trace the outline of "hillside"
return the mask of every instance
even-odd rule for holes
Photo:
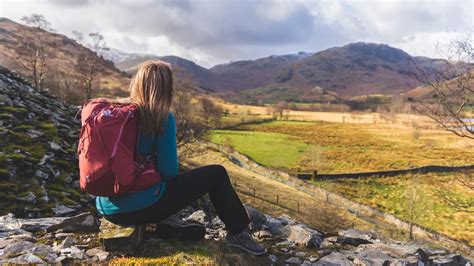
[[[214,92],[218,95],[235,102],[253,103],[260,102],[296,101],[307,102],[339,102],[341,98],[372,94],[396,95],[410,90],[421,84],[409,73],[410,61],[414,61],[423,69],[437,68],[442,64],[441,60],[419,57],[413,57],[401,50],[383,44],[365,43],[352,43],[341,47],[336,47],[315,53],[303,53],[284,55],[274,55],[254,60],[238,61],[217,65],[209,69],[204,68],[188,60],[174,56],[152,56],[148,55],[122,56],[120,61],[112,59],[121,70],[133,72],[137,65],[147,59],[160,59],[179,66],[192,76],[197,83],[203,88]]]
[[[80,192],[78,180],[78,171],[76,157],[76,143],[78,138],[79,122],[74,117],[77,110],[63,104],[53,97],[34,88],[21,78],[0,67],[0,210],[0,216],[10,212],[20,217],[34,217],[52,215],[69,215],[88,205],[88,201],[84,193]]]
[[[37,41],[45,47],[46,57],[47,71],[45,79],[45,87],[53,88],[56,84],[63,84],[67,82],[70,84],[77,79],[77,75],[76,62],[81,54],[87,54],[96,58],[98,65],[100,83],[99,88],[119,90],[128,88],[129,76],[125,73],[117,69],[112,62],[99,57],[87,48],[66,36],[23,25],[5,18],[0,18],[0,65],[9,69],[15,69],[19,74],[30,79],[32,74],[23,65],[27,59],[19,55],[19,48],[23,38]]]

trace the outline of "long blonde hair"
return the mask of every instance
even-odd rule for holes
[[[139,108],[140,122],[140,132],[146,135],[155,135],[163,133],[163,122],[167,120],[171,106],[173,94],[173,73],[171,67],[168,63],[161,61],[152,61],[151,60],[143,63],[138,70],[130,84],[130,101]]]

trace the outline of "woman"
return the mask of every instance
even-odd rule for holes
[[[208,193],[213,204],[228,233],[226,238],[230,246],[236,247],[255,255],[261,255],[266,253],[266,249],[255,241],[248,231],[249,219],[248,214],[232,186],[225,168],[220,165],[210,165],[183,172],[178,174],[178,164],[176,142],[176,128],[174,116],[170,111],[173,93],[173,75],[170,65],[161,61],[147,61],[139,69],[130,85],[130,97],[125,100],[138,106],[140,115],[140,134],[137,151],[145,156],[156,150],[158,171],[166,181],[161,182],[145,190],[126,194],[119,197],[96,197],[96,205],[98,212],[111,222],[127,226],[132,225],[158,223],[157,230],[163,230],[161,235],[188,235],[187,239],[200,239],[204,234],[204,227],[189,224],[170,218],[174,214]]]

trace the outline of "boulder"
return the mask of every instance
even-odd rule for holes
[[[354,264],[351,261],[347,259],[345,255],[339,252],[332,252],[332,253],[328,255],[323,257],[317,261],[313,263],[313,265],[326,266],[349,266]]]
[[[97,247],[95,248],[93,248],[86,251],[86,254],[94,260],[99,261],[104,261],[109,256],[109,252],[103,251],[101,248]]]
[[[46,231],[50,232],[56,231],[60,230],[62,232],[98,232],[100,223],[98,219],[90,213],[82,213],[78,215],[72,217],[66,218],[61,222],[57,224],[48,227]]]
[[[286,226],[289,227],[289,235],[287,238],[288,240],[293,242],[299,246],[310,248],[319,248],[322,242],[322,234],[315,230],[310,228],[305,225],[301,224],[294,224],[292,225]]]
[[[64,205],[60,205],[53,208],[52,209],[53,213],[58,216],[62,216],[73,213],[76,211],[75,209],[68,207]]]
[[[371,242],[375,239],[371,233],[358,230],[354,229],[350,229],[343,231],[339,232],[339,235],[337,239],[337,243],[343,244],[347,244],[355,246],[358,246],[362,244],[370,244],[374,242]]]
[[[290,258],[285,261],[285,263],[290,264],[298,264],[298,265],[302,263],[300,262],[302,262],[300,258],[296,257],[292,257]]]
[[[37,256],[27,253],[29,254],[24,254],[8,260],[7,263],[10,264],[45,264],[45,261],[44,261]]]

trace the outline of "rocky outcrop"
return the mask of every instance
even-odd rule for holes
[[[350,229],[333,236],[325,236],[315,229],[296,221],[285,215],[274,217],[263,213],[249,206],[246,206],[251,222],[250,226],[252,234],[267,247],[270,253],[261,258],[261,264],[320,265],[473,265],[470,261],[458,254],[453,254],[441,249],[435,249],[415,244],[390,241],[382,239],[373,233]],[[103,220],[99,234],[99,220],[90,213],[83,213],[69,218],[55,217],[36,219],[20,219],[11,214],[0,217],[0,264],[9,263],[28,263],[37,264],[60,263],[84,263],[105,262],[115,257],[125,254],[132,257],[156,241],[152,226],[144,226],[124,228]],[[207,241],[223,242],[226,236],[225,225],[212,211],[199,210],[190,206],[177,214],[177,218],[203,224],[206,228],[206,237],[198,245],[206,245]]]
[[[21,78],[5,69],[0,67],[0,214],[13,213],[19,217],[28,217],[59,216],[72,215],[87,204],[88,200],[85,195],[79,189],[76,151],[79,128],[79,121],[74,118],[77,110],[62,103],[45,92],[39,91]]]

